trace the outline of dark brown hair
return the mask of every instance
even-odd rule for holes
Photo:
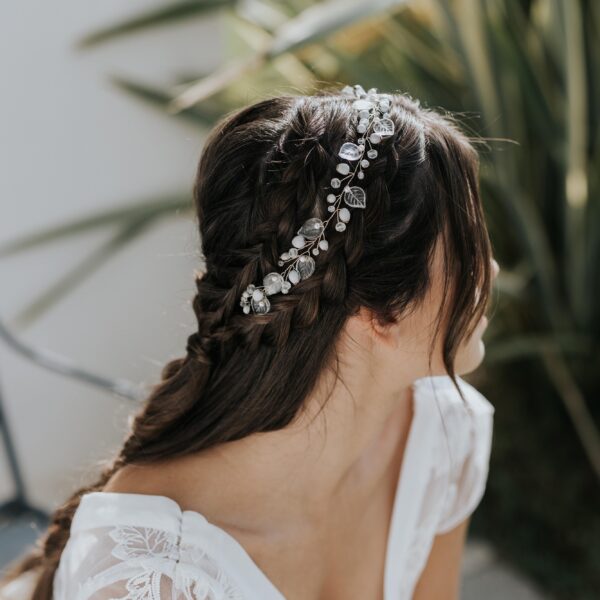
[[[392,323],[423,298],[431,280],[430,265],[437,239],[443,239],[446,259],[443,358],[448,373],[456,383],[453,363],[459,343],[470,334],[486,308],[491,284],[491,251],[479,193],[477,151],[451,117],[423,107],[406,94],[394,94],[389,116],[395,123],[395,134],[378,144],[379,155],[365,171],[366,209],[352,211],[352,219],[345,233],[329,232],[330,249],[316,259],[316,272],[285,295],[273,295],[271,311],[265,315],[244,315],[238,302],[248,284],[261,281],[263,275],[278,268],[277,260],[303,221],[313,216],[327,218],[325,197],[342,141],[355,138],[348,96],[325,92],[308,96],[279,96],[261,101],[230,114],[213,129],[203,149],[194,186],[194,197],[206,270],[196,278],[197,292],[192,304],[199,326],[187,339],[187,354],[165,365],[161,380],[151,391],[117,457],[94,484],[79,490],[53,514],[51,524],[35,551],[20,561],[11,576],[36,568],[40,573],[33,599],[51,599],[53,577],[68,536],[72,517],[83,493],[102,489],[111,476],[126,464],[150,462],[194,452],[255,433],[283,428],[294,419],[324,369],[336,365],[336,341],[347,319],[365,306],[381,324]]]

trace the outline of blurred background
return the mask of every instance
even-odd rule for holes
[[[594,0],[142,0],[91,2],[31,0],[0,5],[1,124],[0,241],[0,566],[7,563],[42,531],[48,513],[75,488],[89,481],[99,462],[118,448],[129,416],[166,361],[184,353],[186,337],[196,324],[189,305],[194,293],[193,271],[202,267],[190,199],[191,187],[203,140],[215,121],[232,109],[273,94],[310,92],[333,83],[407,92],[427,106],[455,113],[482,153],[481,183],[494,251],[500,266],[484,365],[469,378],[496,406],[494,438],[487,492],[473,518],[464,566],[463,599],[600,599],[600,10]]]

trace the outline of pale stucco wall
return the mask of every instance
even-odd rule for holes
[[[99,2],[33,0],[0,4],[0,72],[3,76],[0,97],[0,240],[6,240],[101,209],[175,190],[189,191],[202,143],[202,134],[127,96],[109,84],[109,74],[129,75],[150,82],[167,82],[174,73],[204,71],[219,63],[220,25],[219,17],[149,32],[80,53],[74,47],[75,41],[87,32],[162,2],[106,0]],[[161,224],[108,263],[45,316],[20,334],[29,342],[67,356],[99,373],[147,383],[157,380],[162,363],[184,351],[185,339],[195,323],[189,305],[194,292],[193,269],[199,265],[194,220],[180,218]],[[0,384],[31,501],[48,510],[88,475],[96,460],[109,456],[120,442],[131,404],[44,370],[19,357],[0,343]],[[32,298],[110,235],[107,230],[0,261],[0,312],[7,322]],[[10,496],[11,489],[0,449],[0,502]]]

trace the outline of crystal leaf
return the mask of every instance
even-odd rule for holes
[[[256,301],[253,299],[251,303],[253,309],[255,313],[260,314],[264,314],[270,311],[270,301],[266,298]]]
[[[307,255],[303,255],[298,258],[298,260],[296,264],[296,268],[300,275],[303,280],[309,277],[314,273],[315,267],[315,263],[313,258]]]
[[[387,137],[393,135],[394,131],[394,124],[392,120],[386,117],[374,123],[373,127],[373,131],[378,134],[382,137]]]
[[[361,156],[361,152],[358,146],[351,142],[345,142],[341,147],[339,151],[339,156],[344,159],[352,161],[358,160]]]
[[[267,295],[272,295],[280,292],[282,285],[284,281],[280,273],[272,272],[265,276],[263,280],[263,284],[265,291]]]
[[[298,231],[299,234],[310,240],[315,239],[321,234],[324,228],[323,222],[318,218],[311,218],[306,221]]]
[[[300,280],[300,275],[298,271],[299,270],[293,269],[288,273],[288,281],[292,284],[297,284]]]
[[[366,204],[366,193],[361,187],[355,186],[345,188],[344,193],[344,201],[348,206],[358,208],[365,208]]]

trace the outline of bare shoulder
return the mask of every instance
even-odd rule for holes
[[[450,531],[436,536],[426,564],[414,591],[414,600],[455,600],[459,598],[461,564],[470,519],[466,518]]]
[[[129,493],[166,496],[174,500],[181,505],[189,504],[189,500],[185,495],[185,471],[184,464],[177,460],[171,460],[147,464],[128,464],[118,470],[103,487],[103,492]]]

